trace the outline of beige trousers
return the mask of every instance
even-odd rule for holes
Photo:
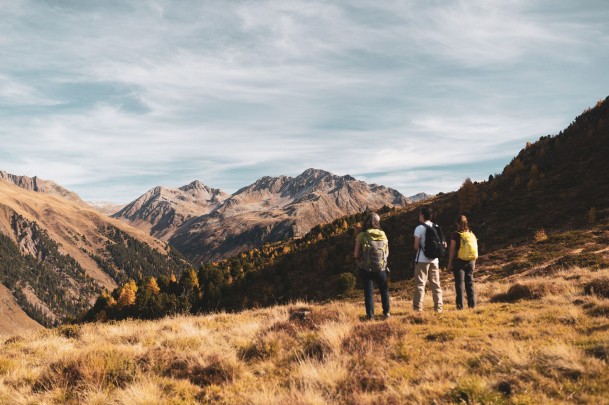
[[[415,264],[415,273],[414,277],[415,283],[415,290],[413,302],[413,308],[418,311],[423,309],[423,301],[425,294],[425,287],[428,280],[429,280],[434,303],[434,309],[438,311],[442,310],[443,305],[442,296],[442,292],[440,282],[439,268],[437,263],[426,263],[422,262]]]

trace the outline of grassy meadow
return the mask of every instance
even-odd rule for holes
[[[595,240],[583,232],[569,236],[542,237],[528,245],[508,247],[482,259],[477,280],[478,308],[471,310],[455,311],[452,275],[443,272],[445,310],[441,315],[432,312],[431,294],[427,293],[424,313],[416,314],[411,310],[412,280],[392,284],[392,317],[386,320],[364,321],[363,292],[358,290],[344,299],[321,304],[303,302],[241,312],[167,318],[156,321],[127,321],[103,324],[68,325],[54,329],[0,338],[0,404],[44,404],[67,403],[100,404],[342,404],[463,403],[472,404],[609,403],[609,270],[604,261],[607,253],[604,229]],[[377,292],[377,315],[381,311]],[[569,244],[579,236],[581,243]]]

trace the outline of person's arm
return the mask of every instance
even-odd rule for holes
[[[356,238],[354,252],[354,257],[357,261],[358,260],[360,256],[360,252],[361,248],[360,246],[360,242],[359,238]]]
[[[418,252],[420,248],[420,237],[415,235],[414,238],[414,248],[415,252]]]
[[[452,263],[454,258],[456,245],[456,241],[453,239],[451,239],[451,241],[449,251],[449,257],[447,267],[448,270],[451,270],[452,266]]]

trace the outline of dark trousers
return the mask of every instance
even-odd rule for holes
[[[456,297],[456,305],[457,309],[463,309],[463,294],[464,286],[467,297],[467,303],[469,308],[475,308],[475,299],[473,275],[475,268],[475,260],[471,261],[466,261],[455,259],[453,265],[453,269]]]
[[[367,317],[371,317],[374,316],[374,283],[376,283],[380,291],[384,316],[390,312],[390,305],[389,292],[387,280],[387,271],[373,272],[369,272],[365,270],[360,270],[360,275],[363,281],[365,304]]]

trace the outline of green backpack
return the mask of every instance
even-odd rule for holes
[[[386,235],[382,230],[374,229],[370,229],[365,232],[365,239],[362,248],[362,253],[363,251],[361,266],[365,271],[374,272],[385,271],[387,267],[388,247],[388,241]]]

